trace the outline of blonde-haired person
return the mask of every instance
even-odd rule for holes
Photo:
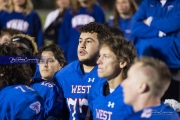
[[[33,6],[31,0],[9,0],[9,12],[5,12],[1,15],[0,22],[0,28],[5,28],[3,27],[12,28],[18,30],[25,34],[29,34],[28,35],[35,38],[35,42],[37,43],[38,47],[38,48],[43,46],[43,35],[42,30],[41,23],[40,19],[38,15],[34,10],[33,12]]]
[[[128,71],[127,76],[127,78],[123,81],[122,86],[123,86],[124,102],[127,104],[132,105],[133,108],[135,113],[132,115],[127,119],[125,120],[141,120],[139,119],[148,120],[179,120],[179,117],[176,111],[174,111],[171,107],[166,105],[163,103],[161,103],[161,99],[164,94],[168,88],[170,84],[171,80],[171,74],[167,65],[163,62],[157,59],[150,57],[142,57],[138,59],[137,59]]]
[[[79,28],[91,22],[95,22],[104,24],[105,22],[105,16],[104,12],[101,7],[97,4],[96,0],[72,0],[72,8],[68,9],[65,14],[63,21],[62,26],[59,30],[60,31],[60,35],[58,38],[58,43],[60,46],[65,52],[65,56],[68,63],[73,62],[71,61],[77,60],[77,52],[76,54],[78,44],[78,40],[80,35]]]
[[[125,38],[129,40],[133,40],[134,39],[131,33],[131,28],[132,18],[133,16],[136,12],[138,8],[137,4],[136,4],[135,0],[116,0],[115,3],[114,11],[114,15],[112,16],[110,16],[108,23],[109,26],[114,26],[119,28],[123,31],[124,35]]]
[[[37,54],[38,53],[37,44],[35,43],[35,39],[34,38],[24,34],[16,34],[18,35],[14,35],[11,39],[11,42],[15,43],[18,47],[23,47],[30,50],[33,55]]]
[[[49,40],[53,40],[55,44],[56,43],[57,45],[58,36],[61,34],[58,34],[58,29],[60,29],[62,25],[62,20],[63,22],[64,15],[67,9],[70,5],[70,0],[55,0],[56,8],[57,9],[52,11],[47,15],[44,27],[44,34],[45,38]]]
[[[16,34],[18,35],[14,35],[11,39],[11,42],[15,44],[28,59],[36,59],[35,56],[38,52],[37,45],[34,40],[34,38],[27,35],[21,34]],[[36,71],[36,69],[39,69],[35,66],[37,66],[37,61],[32,61],[32,63],[29,63],[30,66],[33,73],[33,74],[32,78],[33,77]]]

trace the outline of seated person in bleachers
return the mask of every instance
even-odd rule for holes
[[[31,88],[27,86],[30,85],[31,73],[32,75],[30,67],[26,64],[14,64],[9,61],[10,56],[21,56],[23,55],[21,51],[15,46],[12,44],[7,45],[3,44],[5,45],[0,45],[0,55],[2,59],[1,58],[0,71],[0,99],[0,103],[1,107],[0,112],[0,120],[28,120],[43,120],[44,106],[43,102],[43,98],[36,92]],[[2,64],[3,61],[7,63]]]
[[[62,111],[64,103],[64,99],[62,90],[55,85],[54,82],[53,77],[55,73],[66,65],[66,61],[63,52],[58,45],[54,44],[41,48],[38,54],[39,58],[39,69],[41,77],[40,78],[36,76],[33,78],[31,86],[34,89],[39,92],[39,93],[43,98],[45,102],[44,104],[45,108],[45,113],[44,115],[46,119],[55,118],[61,118],[62,116]]]

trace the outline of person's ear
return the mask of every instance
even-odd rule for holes
[[[148,85],[146,84],[148,83],[143,82],[139,85],[138,92],[139,93],[144,93],[148,91],[149,89]]]
[[[59,65],[59,70],[63,68],[62,67],[65,65],[62,63],[60,64]]]
[[[127,64],[127,62],[125,61],[123,61],[119,63],[120,68],[124,68]]]

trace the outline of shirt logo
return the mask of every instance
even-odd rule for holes
[[[95,80],[95,78],[90,79],[92,78],[88,78],[88,82],[94,82]]]
[[[21,38],[15,38],[11,41],[15,42],[13,41],[17,41]]]
[[[154,7],[155,6],[151,4],[150,7]]]
[[[78,26],[82,26],[91,22],[94,22],[95,20],[92,16],[84,14],[79,14],[81,15],[76,15],[76,16],[72,18],[72,27],[75,28]]]
[[[147,109],[143,110],[143,113],[141,114],[141,118],[150,118],[152,114],[152,109]]]
[[[30,106],[31,109],[36,111],[36,113],[37,115],[40,111],[40,107],[41,105],[39,101],[32,103]]]
[[[172,5],[170,5],[167,7],[168,9],[169,12],[174,6]]]
[[[115,103],[110,101],[108,103],[108,107],[114,108]]]

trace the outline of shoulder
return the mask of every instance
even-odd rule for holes
[[[64,74],[62,75],[67,75],[67,76],[71,74],[72,72],[76,72],[78,68],[79,70],[80,68],[80,64],[78,60],[75,61],[67,65],[56,73],[55,76],[58,76]]]
[[[102,7],[99,5],[95,5],[97,4],[93,5],[93,9],[94,9],[98,10],[103,11]]]

